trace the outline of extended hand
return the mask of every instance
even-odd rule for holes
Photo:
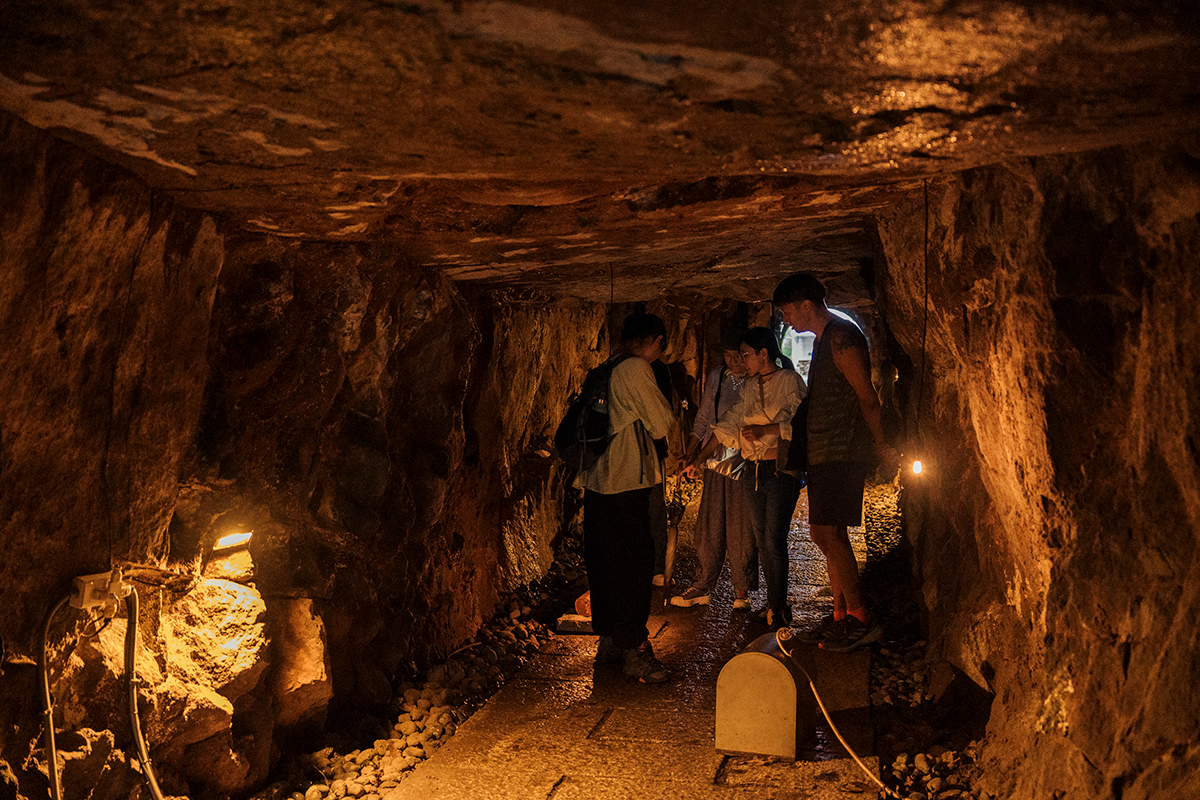
[[[899,467],[900,455],[895,449],[885,442],[875,442],[874,447],[876,455],[879,461],[878,471],[880,475],[894,476]]]
[[[742,437],[751,442],[761,439],[765,432],[765,425],[748,425],[742,428],[741,433]]]

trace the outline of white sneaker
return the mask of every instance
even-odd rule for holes
[[[698,605],[707,605],[710,600],[710,594],[695,587],[691,587],[682,594],[672,597],[670,601],[672,605],[680,607],[690,607]]]
[[[735,591],[735,598],[732,605],[733,609],[738,610],[748,609],[751,608],[751,603],[747,591]]]
[[[660,587],[665,585],[665,578],[664,574],[660,573],[654,575],[652,579],[652,585]]]

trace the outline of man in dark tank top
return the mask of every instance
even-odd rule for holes
[[[816,335],[809,375],[807,430],[809,513],[811,538],[826,557],[834,605],[833,614],[813,629],[799,634],[800,639],[837,652],[849,651],[879,640],[882,632],[863,602],[857,566],[847,529],[861,524],[864,481],[878,462],[894,463],[897,457],[883,437],[879,397],[872,383],[867,339],[855,324],[836,315],[827,306],[825,285],[808,273],[796,273],[781,281],[772,297],[785,322],[797,331],[808,331]]]

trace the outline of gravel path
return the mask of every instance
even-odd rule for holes
[[[867,489],[865,528],[850,531],[861,562],[868,599],[886,628],[885,640],[875,647],[871,671],[872,714],[883,779],[895,797],[911,800],[996,800],[974,789],[989,698],[944,663],[930,663],[920,633],[920,613],[904,547],[897,490],[888,484]],[[547,625],[569,608],[586,585],[578,536],[564,535],[555,563],[545,579],[518,590],[488,624],[442,663],[428,667],[420,678],[399,685],[390,718],[375,721],[380,737],[355,749],[334,744],[292,759],[277,782],[252,800],[324,800],[343,797],[384,800],[421,762],[433,756],[439,747],[554,634]],[[820,571],[810,563],[793,569],[793,599],[821,600]],[[805,493],[792,532],[793,553],[808,549]],[[689,530],[680,530],[682,574],[696,563]],[[683,494],[695,503],[694,487],[684,486]],[[683,522],[685,529],[694,517],[694,510]]]

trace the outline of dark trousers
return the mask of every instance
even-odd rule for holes
[[[668,533],[667,516],[665,494],[665,482],[652,487],[650,491],[650,528],[654,549],[654,574],[665,574],[666,548]]]
[[[762,462],[747,462],[739,481],[744,489],[767,588],[767,608],[779,611],[788,606],[787,586],[789,565],[787,542],[791,522],[803,483],[791,475],[777,471],[774,461]]]
[[[650,610],[654,561],[654,546],[651,535],[650,502],[653,486],[610,495],[584,490],[584,554],[591,595],[593,633],[602,636],[610,636],[615,647],[627,649],[636,647],[648,638],[647,622]]]

